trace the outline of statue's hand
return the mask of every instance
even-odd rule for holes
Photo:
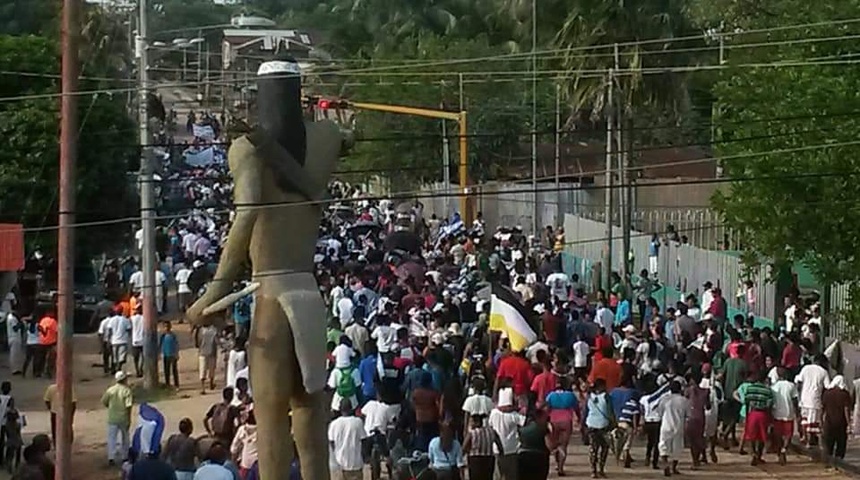
[[[214,325],[220,327],[225,323],[225,316],[223,311],[207,315],[203,313],[205,309],[211,305],[215,300],[205,293],[186,310],[185,317],[188,322],[195,326],[207,326]]]

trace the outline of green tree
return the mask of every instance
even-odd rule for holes
[[[58,164],[59,102],[53,95],[59,91],[59,49],[55,41],[42,37],[0,36],[0,71],[29,71],[30,75],[0,75],[0,95],[8,100],[0,102],[0,132],[4,139],[4,148],[0,153],[0,216],[6,221],[23,222],[28,228],[56,224]],[[123,96],[102,94],[79,96],[80,127],[77,176],[78,221],[93,221],[120,217],[130,214],[132,205],[126,175],[128,158],[136,154],[133,124],[127,115]],[[120,225],[80,230],[79,254],[94,253],[109,245],[125,227]],[[55,232],[44,232],[28,239],[46,244],[53,242]],[[84,79],[79,86],[83,92],[100,88],[100,83]],[[22,96],[30,97],[22,100],[7,99]]]
[[[468,134],[470,175],[475,181],[495,178],[518,161],[520,143],[528,140],[531,129],[531,101],[522,78],[495,79],[493,75],[476,74],[467,76],[463,88],[464,107],[468,114]],[[442,128],[440,120],[367,111],[357,113],[356,122],[357,137],[361,139],[348,159],[349,169],[383,171],[396,185],[405,186],[440,180],[442,160]],[[350,77],[344,80],[344,87],[336,90],[319,90],[357,101],[400,105],[457,111],[460,104],[460,91],[457,74],[427,74],[402,77],[387,77],[381,82],[376,78],[365,76]],[[375,62],[425,61],[442,58],[447,59],[493,57],[505,52],[502,47],[490,45],[486,36],[468,40],[456,40],[434,35],[426,35],[379,51],[374,58]],[[538,128],[541,132],[553,126],[554,86],[541,82]],[[459,149],[456,124],[451,122],[447,125],[451,154],[451,178],[456,181]],[[492,62],[492,69],[505,70],[522,68],[512,62]],[[458,70],[479,72],[487,68],[484,64],[463,64]]]
[[[860,325],[860,260],[855,253],[860,236],[860,187],[854,179],[860,165],[855,133],[860,125],[857,114],[860,109],[860,74],[849,64],[860,43],[856,40],[860,27],[855,23],[827,23],[860,16],[860,1],[837,2],[765,1],[746,6],[723,0],[707,6],[730,14],[721,16],[703,7],[700,16],[722,32],[729,32],[724,39],[728,69],[721,74],[713,90],[721,112],[717,119],[720,141],[716,146],[717,154],[730,157],[721,163],[725,175],[737,180],[715,196],[714,203],[728,224],[742,232],[748,265],[766,262],[781,266],[804,262],[824,283],[846,283],[851,286],[852,324]],[[755,33],[738,33],[774,27],[778,30]],[[785,26],[816,23],[821,24],[794,29]]]

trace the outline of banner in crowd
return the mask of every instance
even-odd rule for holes
[[[523,306],[512,291],[498,284],[493,284],[491,288],[489,328],[493,331],[504,332],[508,337],[512,351],[522,351],[537,340],[537,335],[527,321],[528,315]]]
[[[183,154],[185,163],[191,166],[198,167],[203,167],[208,166],[216,162],[215,150],[213,146],[208,148],[200,149],[190,148],[184,151]]]
[[[211,125],[207,125],[193,124],[193,135],[198,138],[205,140],[210,141],[215,139],[215,131]]]

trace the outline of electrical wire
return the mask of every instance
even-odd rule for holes
[[[860,175],[860,171],[841,171],[818,173],[765,176],[700,179],[685,181],[653,182],[645,184],[635,184],[636,188],[650,188],[662,186],[697,185],[760,181],[774,181],[790,179],[841,178],[848,176]],[[715,161],[724,162],[767,155],[793,153],[818,149],[826,149],[860,145],[860,141],[854,141],[776,150],[767,152],[739,154],[720,158],[711,158],[631,167],[626,170],[631,171]],[[328,205],[341,202],[338,198],[337,199],[280,202],[264,202],[252,204],[234,204],[234,208],[244,210],[274,208],[294,206]],[[362,200],[375,201],[394,198],[408,198],[412,199],[431,198],[462,197],[461,192],[445,193],[427,193],[420,190],[413,190],[378,196],[363,197]],[[114,219],[80,223],[69,225],[69,228],[86,228],[135,222],[139,222],[141,217],[125,217]],[[580,187],[546,188],[530,189],[531,193],[585,190],[590,191],[606,189],[626,188],[634,184],[619,184],[621,185]],[[25,232],[56,230],[58,226],[24,228]],[[169,220],[186,217],[187,213],[180,215],[155,216],[155,220]],[[501,196],[508,194],[518,194],[523,192],[497,192],[484,192],[483,195]],[[593,171],[590,175],[611,173],[614,169]],[[224,215],[233,209],[216,212]],[[555,177],[547,176],[539,179],[547,180]]]
[[[388,70],[432,66],[447,66],[466,63],[472,63],[495,58],[515,58],[522,57],[527,58],[534,53],[529,52],[460,59],[452,59],[406,65],[396,65],[385,67],[377,67],[329,72],[341,75],[374,72],[380,73]],[[585,51],[598,50],[604,48],[609,48],[651,44],[665,42],[677,42],[703,38],[701,35],[669,39],[659,38],[617,43],[539,51],[535,53]],[[766,28],[733,33],[733,35],[747,35],[757,33],[766,33],[818,26],[827,26],[842,25],[860,22],[860,18],[819,22],[796,25]],[[671,70],[661,68],[651,73],[685,72],[729,68],[742,68],[737,65],[719,65],[715,66],[697,66],[675,67]],[[42,98],[54,98],[65,94],[61,93],[0,97],[0,102],[17,101]],[[97,93],[126,93],[138,88],[123,89],[106,89],[72,92],[64,95],[90,95]],[[800,62],[790,63],[769,64],[764,63],[748,64],[748,68],[763,68],[769,66],[797,66],[820,65],[816,62],[808,63]],[[169,85],[161,85],[162,88],[174,88],[186,85],[196,86],[202,82],[192,82]],[[622,74],[638,75],[643,73],[636,69],[626,72],[622,69],[617,73]],[[857,62],[849,62],[831,63],[829,65],[846,64],[850,65]],[[561,71],[562,74],[569,74],[569,71]]]

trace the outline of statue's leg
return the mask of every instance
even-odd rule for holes
[[[327,428],[320,428],[321,425],[326,425],[330,419],[330,400],[323,391],[309,394],[302,387],[293,398],[291,402],[293,411],[292,422],[293,433],[301,464],[302,478],[325,480],[330,480],[328,437]]]
[[[277,299],[258,295],[256,299],[254,320],[251,329],[249,347],[249,360],[254,407],[257,424],[257,440],[260,480],[281,480],[290,469],[294,456],[293,437],[290,433],[291,424],[290,413],[290,400],[295,394],[295,388],[301,385],[301,377],[293,347],[293,338],[288,321]],[[310,480],[315,477],[304,476]]]

